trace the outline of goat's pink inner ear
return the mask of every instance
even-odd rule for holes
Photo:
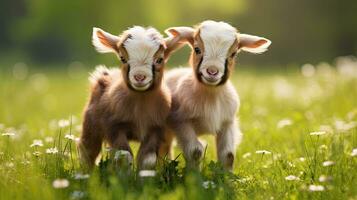
[[[259,41],[254,41],[256,42],[246,44],[245,47],[250,48],[257,48],[261,46],[266,43],[268,42],[265,40],[257,40]]]
[[[167,33],[168,32],[173,36],[175,37],[179,35],[179,32],[173,28],[169,28],[171,29],[167,29]]]
[[[101,31],[97,31],[96,33],[99,40],[103,45],[109,48],[112,48],[117,49],[116,46],[111,43],[105,36]]]

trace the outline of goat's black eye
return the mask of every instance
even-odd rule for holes
[[[237,52],[233,52],[231,55],[232,58],[235,57],[235,56]]]
[[[195,47],[194,50],[196,54],[201,54],[201,51],[199,47]]]
[[[159,58],[156,60],[156,64],[161,64],[163,62],[163,58]]]
[[[121,62],[125,64],[126,63],[127,63],[126,59],[125,58],[121,56],[120,58]]]

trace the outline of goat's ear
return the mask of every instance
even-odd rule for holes
[[[92,43],[98,52],[103,53],[117,53],[118,51],[118,47],[117,45],[120,40],[120,37],[116,36],[106,32],[99,28],[95,28],[94,26],[92,36]]]
[[[165,58],[168,58],[170,54],[176,50],[177,50],[184,46],[186,43],[190,43],[193,46],[195,29],[194,29],[190,27],[172,27],[167,29],[166,28],[165,32],[168,36],[165,40],[166,49],[165,52]]]
[[[262,53],[268,50],[268,48],[271,44],[271,41],[265,38],[252,35],[244,34],[240,34],[238,33],[237,35],[239,43],[239,49],[248,52],[258,54]]]

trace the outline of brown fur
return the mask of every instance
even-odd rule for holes
[[[120,70],[108,70],[107,74],[104,73],[92,82],[90,99],[84,110],[83,132],[80,139],[79,146],[80,155],[83,161],[89,166],[93,166],[96,158],[100,152],[103,141],[107,142],[112,149],[129,151],[132,156],[132,151],[128,142],[131,140],[140,142],[140,147],[137,158],[138,168],[151,168],[155,166],[149,166],[145,160],[147,155],[163,156],[160,145],[169,138],[164,135],[167,117],[169,113],[171,105],[171,96],[168,88],[162,83],[164,68],[164,62],[155,66],[154,78],[152,86],[149,90],[141,92],[133,90],[130,86],[128,76],[129,65],[124,62]],[[123,45],[123,41],[119,41],[117,46],[118,51],[118,55],[123,56],[122,60],[128,60],[129,56],[126,51]],[[163,44],[153,57],[158,57],[166,50]],[[104,36],[103,33],[100,38],[102,40]],[[103,45],[108,45],[105,41]]]

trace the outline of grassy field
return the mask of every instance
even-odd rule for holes
[[[178,157],[173,161],[165,161],[154,177],[141,177],[134,171],[129,173],[124,169],[118,169],[113,166],[104,148],[101,164],[91,173],[87,174],[80,168],[74,141],[80,135],[81,113],[88,95],[87,71],[76,67],[59,71],[36,69],[27,70],[24,65],[19,64],[13,69],[0,69],[0,199],[194,199],[357,199],[357,87],[356,62],[352,65],[335,67],[323,63],[316,67],[305,65],[302,69],[298,68],[262,72],[252,69],[236,69],[232,79],[241,98],[241,106],[239,116],[244,138],[238,150],[234,173],[225,172],[216,162],[215,146],[210,136],[204,137],[208,144],[201,172],[184,169],[184,161],[177,146],[175,153]],[[138,144],[133,143],[135,150]]]

